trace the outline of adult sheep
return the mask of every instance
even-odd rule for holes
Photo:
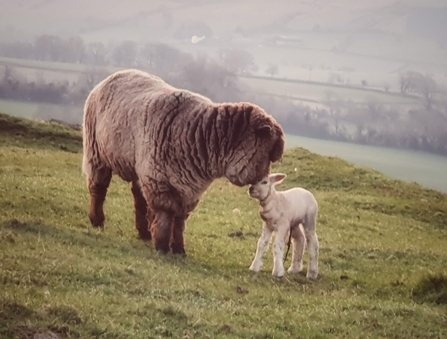
[[[105,218],[103,208],[107,191],[113,173],[132,184],[131,190],[134,198],[136,227],[142,239],[153,240],[157,251],[167,253],[172,249],[173,253],[185,254],[183,233],[189,213],[197,206],[201,196],[214,179],[225,177],[232,183],[238,186],[256,183],[270,172],[270,163],[281,159],[284,149],[284,133],[280,125],[259,107],[249,103],[214,103],[208,98],[186,90],[175,88],[154,75],[135,70],[126,70],[114,73],[98,84],[88,96],[84,110],[83,133],[83,171],[86,176],[91,201],[89,217],[93,227],[103,227]]]

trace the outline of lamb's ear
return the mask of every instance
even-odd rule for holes
[[[263,125],[259,127],[255,130],[256,135],[259,137],[263,138],[267,138],[271,136],[272,128],[270,125]]]
[[[274,174],[270,174],[269,177],[271,184],[276,185],[281,183],[287,176],[286,174],[280,173],[272,173]]]

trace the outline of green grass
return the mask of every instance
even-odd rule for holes
[[[191,216],[186,232],[187,258],[157,255],[152,245],[138,240],[133,224],[132,200],[129,185],[118,179],[112,181],[105,208],[107,218],[104,232],[92,229],[87,218],[88,194],[81,172],[81,141],[79,133],[57,125],[43,124],[0,116],[0,302],[0,338],[36,338],[45,333],[62,338],[400,338],[442,338],[447,336],[446,278],[447,248],[447,200],[444,194],[388,178],[375,171],[353,166],[339,159],[319,156],[300,148],[287,151],[283,161],[273,169],[287,173],[288,177],[281,188],[300,185],[313,191],[320,205],[318,232],[320,240],[320,277],[315,281],[306,281],[305,272],[278,279],[271,276],[272,254],[268,253],[263,270],[258,274],[248,271],[261,229],[257,202],[247,196],[246,188],[238,188],[223,180],[217,180],[205,194],[201,203]],[[241,237],[228,237],[235,231],[243,232]]]

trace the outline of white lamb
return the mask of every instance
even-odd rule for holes
[[[253,185],[249,186],[249,195],[259,200],[261,206],[260,211],[260,215],[264,222],[262,234],[258,241],[256,255],[250,267],[250,270],[257,272],[261,269],[263,262],[263,256],[268,249],[271,236],[273,232],[277,233],[273,249],[274,259],[273,276],[280,277],[284,275],[283,257],[286,238],[290,230],[293,241],[293,254],[291,266],[288,270],[289,273],[299,273],[302,269],[305,246],[306,240],[309,254],[309,264],[307,272],[307,278],[316,280],[318,273],[319,242],[316,232],[316,223],[318,211],[318,204],[312,193],[302,188],[293,188],[286,191],[279,192],[275,190],[275,185],[279,184],[286,178],[285,174],[278,173],[272,174]]]

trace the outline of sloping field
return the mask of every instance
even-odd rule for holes
[[[446,195],[388,178],[377,172],[353,166],[339,159],[319,156],[299,148],[287,151],[283,161],[273,169],[289,174],[282,188],[298,185],[308,188],[315,194],[320,206],[318,233],[320,240],[320,277],[315,281],[307,281],[304,272],[279,279],[271,277],[272,255],[268,254],[263,271],[257,274],[248,271],[261,229],[257,203],[248,197],[245,188],[234,187],[225,180],[217,180],[206,193],[189,221],[186,233],[187,258],[157,255],[152,245],[135,238],[130,187],[119,179],[112,182],[106,204],[107,221],[104,231],[92,230],[87,219],[88,196],[81,170],[81,138],[79,132],[51,124],[43,124],[0,115],[0,337],[7,338],[363,338],[443,338],[447,336],[447,274],[445,270],[447,261]],[[231,236],[239,231],[242,236]]]

